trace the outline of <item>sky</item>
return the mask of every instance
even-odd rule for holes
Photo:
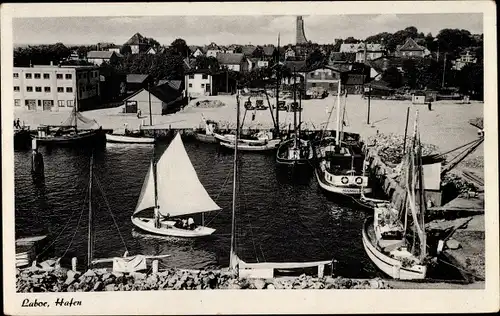
[[[144,36],[153,38],[162,44],[169,45],[175,38],[182,38],[190,45],[202,45],[214,42],[221,45],[236,44],[276,44],[279,32],[282,44],[295,43],[295,24],[296,16],[273,16],[269,15],[251,16],[149,16],[77,17],[13,18],[13,41],[15,45],[30,44],[50,44],[61,42],[67,45],[78,44],[94,44],[98,42],[110,42],[123,45],[136,31]],[[456,28],[468,30],[474,34],[483,32],[483,16],[479,13],[439,13],[437,14],[399,14],[343,15],[323,15],[303,16],[307,40],[321,44],[332,43],[335,38],[346,38],[350,36],[360,39],[382,32],[395,32],[412,25],[425,34],[431,33],[435,36],[443,28]]]

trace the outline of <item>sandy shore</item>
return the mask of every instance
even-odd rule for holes
[[[433,103],[433,111],[428,111],[426,105],[413,105],[410,114],[410,131],[412,126],[415,109],[419,109],[421,137],[423,142],[433,144],[439,147],[441,151],[446,151],[471,141],[477,138],[477,129],[469,124],[469,120],[478,117],[483,117],[483,103],[475,102],[468,104],[458,104],[453,101],[441,101]],[[376,132],[404,134],[407,107],[412,104],[408,101],[371,100],[370,125],[366,124],[367,120],[367,100],[357,95],[352,95],[347,98],[345,119],[347,126],[343,129],[347,132],[354,132],[366,137]],[[213,96],[193,100],[185,109],[177,113],[163,116],[159,115],[153,115],[153,126],[160,128],[191,128],[198,127],[204,118],[222,122],[235,122],[236,101],[235,96]],[[83,112],[84,116],[95,120],[106,129],[113,129],[122,128],[126,122],[129,128],[138,128],[142,121],[149,124],[149,118],[145,113],[143,120],[139,119],[133,114],[124,114],[121,107]],[[328,118],[328,111],[337,100],[333,95],[321,100],[304,100],[302,117],[304,128],[319,129],[323,127]],[[68,116],[69,112],[38,112],[16,111],[14,116],[34,128],[40,124],[58,124],[64,121]],[[245,127],[252,128],[271,128],[273,124],[269,110],[256,111],[255,121],[251,120],[252,114],[248,112],[245,121]],[[223,102],[225,106],[217,108],[197,108],[193,106],[197,101],[217,99]],[[280,112],[280,123],[293,124],[293,113]],[[331,117],[329,128],[335,129],[335,110]],[[470,158],[483,155],[482,145]]]

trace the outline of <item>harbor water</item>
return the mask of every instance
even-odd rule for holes
[[[52,256],[77,257],[80,263],[86,263],[88,226],[88,191],[90,157],[93,150],[95,180],[92,189],[92,203],[94,218],[94,258],[121,256],[126,249],[132,254],[156,255],[165,254],[171,255],[161,260],[160,268],[172,267],[193,269],[227,267],[229,262],[233,173],[233,156],[231,152],[223,152],[217,145],[185,142],[187,152],[202,184],[222,210],[204,214],[205,225],[217,229],[209,238],[188,240],[154,236],[134,227],[130,219],[136,205],[152,155],[158,157],[168,147],[166,142],[156,146],[108,144],[101,148],[40,148],[45,164],[45,180],[34,180],[30,172],[31,150],[15,150],[15,210],[16,238],[46,234],[54,241]],[[236,250],[239,257],[246,262],[295,262],[337,259],[337,273],[343,276],[362,278],[383,276],[370,261],[362,247],[361,230],[364,220],[369,214],[360,208],[324,195],[312,173],[306,173],[298,179],[277,168],[274,155],[242,153],[239,165],[240,184],[236,214]],[[203,219],[198,214],[194,219],[199,223]]]

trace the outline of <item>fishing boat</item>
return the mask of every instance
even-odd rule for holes
[[[144,231],[160,235],[191,238],[211,235],[216,229],[203,226],[203,223],[195,227],[187,228],[182,225],[179,217],[194,214],[216,211],[221,209],[211,198],[199,180],[195,170],[184,147],[180,134],[178,132],[167,149],[155,163],[153,158],[145,178],[140,196],[136,207],[131,219],[133,224]]]
[[[416,187],[423,188],[423,181],[420,138],[417,131],[417,120],[416,118],[414,133],[413,144],[406,157],[405,176],[406,202],[401,211],[394,208],[392,204],[386,201],[372,199],[368,199],[374,207],[374,216],[366,220],[362,229],[362,239],[364,248],[369,257],[377,267],[392,278],[410,280],[426,278],[427,269],[427,245],[424,218],[426,205],[419,201],[425,201],[424,190],[420,190],[416,195]],[[412,226],[414,233],[411,242],[408,233]]]
[[[80,112],[76,112],[76,107],[71,113],[69,118],[61,125],[43,125],[39,126],[37,135],[32,136],[36,140],[38,144],[71,144],[86,141],[90,142],[97,139],[102,133],[102,128],[95,120],[91,120],[85,117]]]
[[[239,278],[274,278],[276,272],[286,273],[290,273],[297,270],[302,271],[305,269],[312,269],[317,270],[315,274],[319,277],[323,277],[327,271],[333,272],[333,260],[327,260],[307,262],[266,262],[248,263],[240,259],[236,252],[236,243],[237,245],[235,230],[236,232],[236,211],[238,195],[237,191],[238,175],[238,152],[241,148],[238,146],[234,146],[233,178],[232,218],[231,231],[230,258],[229,270],[235,272]],[[239,126],[239,102],[237,102],[237,126]],[[236,138],[238,141],[239,133],[239,127],[236,132]]]
[[[296,82],[296,76],[294,76],[294,88],[293,97],[294,99],[292,108],[293,110],[294,124],[294,131],[290,138],[283,141],[279,144],[278,150],[276,156],[276,162],[280,165],[309,165],[314,156],[313,148],[310,140],[300,139],[300,133],[301,117],[297,120],[297,111],[301,112],[302,106],[301,108],[302,92],[299,93],[299,103],[297,103]]]
[[[341,93],[341,84],[338,80],[337,109],[337,123],[335,137],[325,137],[316,142],[314,151],[316,160],[315,174],[319,185],[324,191],[336,194],[354,196],[369,193],[373,190],[368,186],[368,178],[363,172],[364,156],[362,150],[358,145],[344,141],[343,131],[345,112],[345,97]],[[324,130],[328,128],[329,117]],[[344,102],[340,102],[343,97]]]
[[[204,120],[205,128],[203,129],[201,128],[195,129],[194,134],[196,139],[201,142],[206,143],[216,143],[219,141],[215,138],[214,133],[218,127],[218,123],[212,120]]]

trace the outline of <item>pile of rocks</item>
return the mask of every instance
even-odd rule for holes
[[[385,134],[379,133],[379,134],[372,136],[368,138],[368,144],[374,146],[379,156],[383,162],[395,165],[400,163],[403,158],[403,154],[404,136],[393,134]],[[422,156],[437,154],[439,153],[437,146],[430,144],[422,144]],[[406,140],[406,144],[407,148],[412,142],[412,138],[410,135]]]
[[[476,186],[462,177],[456,174],[452,173],[446,173],[442,178],[441,185],[444,186],[453,185],[457,192],[458,192],[459,196],[466,196],[468,192],[473,191],[477,191],[478,189]]]
[[[195,104],[195,107],[200,108],[217,108],[225,106],[225,103],[224,103],[219,100],[205,100],[201,101],[197,101]]]
[[[484,169],[484,159],[481,155],[480,157],[477,157],[463,161],[462,163],[465,167],[479,169]]]
[[[16,286],[17,292],[73,292],[106,291],[162,290],[192,290],[215,289],[385,289],[390,287],[386,282],[380,279],[364,280],[356,280],[337,277],[314,278],[310,276],[302,275],[300,277],[280,279],[239,279],[231,272],[219,270],[199,270],[195,271],[172,269],[152,274],[141,273],[137,272],[126,274],[114,272],[104,269],[91,269],[83,274],[55,266],[53,260],[48,263],[43,263],[39,266],[33,266],[26,269],[18,270],[16,274],[17,279]]]

